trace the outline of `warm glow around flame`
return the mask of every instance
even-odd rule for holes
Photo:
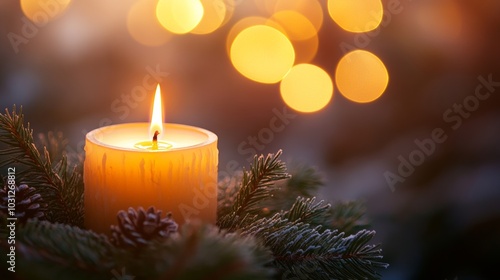
[[[151,119],[150,132],[151,138],[155,133],[155,131],[158,131],[161,135],[163,131],[162,132],[163,126],[163,118],[162,105],[161,94],[160,85],[158,84],[157,86],[155,95],[154,99],[152,115]]]

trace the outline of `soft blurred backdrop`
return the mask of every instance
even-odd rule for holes
[[[390,265],[383,273],[383,279],[498,279],[500,234],[500,2],[495,0],[467,1],[439,0],[397,0],[371,1],[349,6],[342,0],[221,0],[203,1],[133,0],[11,0],[0,3],[0,108],[11,108],[13,104],[20,105],[35,132],[62,131],[70,141],[70,149],[82,152],[85,133],[100,126],[116,123],[148,121],[156,82],[162,85],[166,121],[204,127],[219,135],[220,173],[226,174],[249,164],[247,159],[255,153],[268,153],[283,149],[285,158],[318,167],[326,182],[320,196],[331,201],[360,199],[365,202],[369,219]],[[240,32],[257,23],[275,28],[252,29],[257,35],[244,37]],[[298,67],[280,82],[292,64],[309,63],[302,70]],[[164,18],[181,18],[181,25],[168,26]],[[343,56],[354,50],[363,55],[352,58]],[[345,74],[341,73],[341,60],[347,64]],[[261,63],[263,68],[252,69],[252,63]],[[295,60],[286,54],[295,51]],[[264,59],[258,55],[268,51]]]

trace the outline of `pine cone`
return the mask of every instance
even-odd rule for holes
[[[14,197],[15,201],[15,207],[13,211],[9,211],[9,193],[10,189],[8,189],[5,185],[3,189],[0,189],[0,210],[9,217],[16,217],[20,223],[25,223],[28,219],[33,218],[44,219],[45,217],[44,211],[46,207],[40,194],[36,192],[35,188],[30,187],[25,184],[21,184],[23,185],[16,186],[15,191]]]
[[[129,208],[127,213],[122,210],[118,212],[117,218],[118,220],[118,226],[111,225],[111,232],[112,234],[111,241],[115,246],[122,247],[133,247],[138,248],[147,244],[150,240],[159,239],[165,239],[177,231],[178,226],[171,217],[171,213],[168,213],[166,217],[162,219],[161,216],[161,210],[156,211],[154,207],[151,207],[146,211],[140,206],[136,212],[134,208]]]

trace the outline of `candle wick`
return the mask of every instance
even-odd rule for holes
[[[157,131],[155,131],[152,142],[152,148],[153,150],[157,150],[158,148],[158,142],[157,138],[159,134],[159,132]]]

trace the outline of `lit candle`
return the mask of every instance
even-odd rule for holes
[[[129,123],[102,127],[89,132],[86,137],[84,171],[85,195],[85,227],[99,233],[109,233],[110,225],[115,224],[117,211],[132,208],[154,206],[164,212],[172,212],[174,218],[180,225],[189,219],[198,219],[215,224],[217,204],[217,168],[218,162],[217,135],[204,129],[180,124],[163,124],[160,89],[158,85],[156,92],[151,123]]]

